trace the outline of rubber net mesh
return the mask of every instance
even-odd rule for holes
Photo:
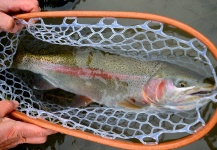
[[[78,49],[97,49],[119,55],[136,58],[142,61],[147,60],[162,60],[188,68],[212,78],[216,81],[216,75],[214,67],[215,59],[212,64],[212,56],[205,45],[196,39],[171,26],[149,20],[145,20],[135,25],[122,25],[120,22],[124,20],[113,18],[104,18],[93,20],[97,23],[91,23],[87,24],[87,20],[80,20],[86,23],[79,23],[79,18],[65,18],[57,20],[48,19],[48,24],[46,19],[34,18],[27,22],[23,20],[18,20],[19,23],[25,24],[26,28],[16,34],[12,34],[1,32],[0,73],[0,99],[18,100],[20,103],[18,110],[26,114],[31,117],[40,117],[54,123],[70,129],[77,129],[99,135],[106,138],[119,139],[126,139],[135,142],[140,142],[144,144],[153,143],[175,139],[194,133],[206,124],[215,108],[213,101],[216,102],[216,93],[197,101],[199,102],[204,100],[211,101],[207,105],[190,111],[180,112],[137,111],[118,108],[109,108],[105,106],[94,103],[86,107],[74,108],[68,106],[76,93],[70,93],[59,89],[44,91],[37,90],[33,88],[34,84],[38,79],[36,75],[28,71],[22,71],[14,69],[10,69],[16,50],[23,49],[32,53],[51,52],[68,50],[75,47]]]

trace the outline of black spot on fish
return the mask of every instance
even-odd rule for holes
[[[136,101],[136,100],[132,98],[130,99],[134,104]]]

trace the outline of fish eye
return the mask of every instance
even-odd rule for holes
[[[178,86],[179,87],[186,87],[187,86],[187,82],[183,81],[179,81]]]

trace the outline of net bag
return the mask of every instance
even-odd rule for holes
[[[180,147],[189,144],[202,137],[216,124],[217,112],[215,111],[216,91],[197,101],[195,109],[184,111],[154,111],[150,108],[145,111],[137,111],[129,109],[117,108],[109,107],[95,103],[90,104],[86,107],[73,108],[69,106],[76,93],[71,93],[61,90],[54,90],[42,91],[34,88],[34,84],[39,80],[37,75],[28,71],[22,71],[11,68],[16,51],[23,50],[38,54],[44,54],[61,53],[62,51],[71,50],[75,48],[79,50],[96,49],[116,55],[138,59],[142,61],[164,61],[193,70],[213,80],[216,84],[216,76],[215,67],[217,56],[216,48],[205,36],[188,26],[175,20],[160,16],[150,14],[129,12],[108,12],[78,11],[64,11],[60,12],[44,12],[16,15],[17,23],[23,24],[27,27],[17,34],[1,33],[1,62],[0,95],[1,99],[18,100],[20,104],[18,110],[11,113],[12,116],[31,123],[67,134],[88,140],[120,148],[131,149],[144,149],[142,148],[154,149],[158,148],[169,149]],[[133,25],[129,25],[129,20],[133,21]],[[51,19],[54,17],[60,19]]]

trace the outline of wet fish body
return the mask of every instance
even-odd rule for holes
[[[47,90],[55,88],[59,88],[85,97],[95,102],[111,107],[124,107],[133,109],[144,108],[150,105],[157,108],[167,108],[175,110],[187,110],[195,108],[195,102],[201,97],[205,95],[201,94],[196,94],[202,91],[206,93],[212,89],[213,85],[209,84],[203,82],[205,77],[193,71],[162,61],[141,61],[133,58],[129,58],[100,51],[94,50],[74,50],[72,51],[65,51],[60,54],[41,55],[37,54],[33,54],[26,52],[20,52],[15,56],[13,66],[11,67],[23,70],[28,70],[41,75],[43,79],[42,81],[37,83],[36,88],[44,90]],[[77,101],[77,106],[81,105],[81,100]]]

